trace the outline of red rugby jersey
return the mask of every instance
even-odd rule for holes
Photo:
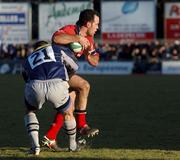
[[[62,33],[66,33],[72,35],[79,34],[78,31],[78,29],[76,25],[67,25],[63,27],[56,31],[53,35],[53,37],[58,35]],[[86,37],[89,41],[91,46],[93,46],[93,51],[95,48],[94,41],[93,37],[94,38],[93,36],[86,36]],[[74,54],[78,57],[80,57],[84,52],[84,51],[82,51]]]

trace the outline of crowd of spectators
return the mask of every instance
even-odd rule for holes
[[[111,44],[99,45],[99,47],[101,54],[101,60],[106,61],[133,61],[134,63],[134,72],[139,73],[144,73],[148,70],[149,71],[160,71],[161,69],[161,64],[162,60],[165,61],[169,60],[176,61],[180,60],[180,41],[177,40],[168,42],[156,40],[152,42],[130,42],[115,44]]]
[[[145,43],[139,42],[124,42],[116,44],[108,44],[110,43],[102,44],[96,44],[97,46],[96,45],[97,50],[101,53],[101,60],[104,61],[127,61],[136,60],[134,61],[141,60],[157,61],[164,60],[180,60],[180,41],[177,40],[172,42],[163,42],[156,40],[152,42],[143,42]],[[33,48],[31,43],[29,44],[0,44],[0,59],[23,59],[31,52]]]
[[[165,60],[180,60],[180,41],[177,40],[172,42],[163,42],[156,40],[152,42],[129,42],[116,44],[112,44],[98,45],[98,48],[100,48],[101,55],[101,59],[105,61],[110,61],[108,60],[117,61],[122,61],[127,60],[125,61],[136,60],[147,60],[149,59],[150,61]]]
[[[7,44],[1,43],[0,46],[0,60],[10,60],[8,59],[12,60],[23,59],[27,57],[28,53],[30,53],[32,50],[33,49],[32,44]]]
[[[180,41],[177,40],[169,42],[168,42],[156,40],[152,42],[124,42],[116,44],[110,44],[108,43],[104,44],[100,43],[96,43],[96,47],[98,51],[101,55],[101,61],[131,61],[134,63],[134,67],[133,72],[135,73],[139,73],[154,72],[160,71],[161,69],[162,60],[165,61],[167,60],[176,61],[180,60]],[[33,48],[33,46],[31,43],[27,44],[2,44],[1,42],[0,47],[0,60],[11,60],[13,61],[22,60],[27,57],[28,54],[32,52]],[[83,56],[82,58],[81,56],[80,60],[84,60]]]

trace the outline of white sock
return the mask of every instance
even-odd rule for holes
[[[32,148],[36,148],[40,147],[39,140],[39,123],[35,113],[31,112],[27,114],[26,114],[24,118],[25,125],[29,136],[31,140],[32,146]]]
[[[64,123],[66,131],[67,136],[68,134],[69,140],[69,149],[73,151],[76,150],[77,146],[76,139],[76,122],[74,118],[73,120],[69,121],[66,120]]]

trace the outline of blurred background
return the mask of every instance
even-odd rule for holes
[[[97,68],[93,68],[84,63],[84,57],[81,57],[80,68],[79,73],[84,74],[167,74],[180,74],[180,68],[180,0],[105,0],[50,0],[0,0],[0,74],[9,73],[21,73],[23,60],[33,49],[32,44],[38,40],[44,40],[51,41],[52,34],[59,28],[68,24],[75,24],[78,18],[80,11],[87,8],[92,8],[98,11],[101,17],[99,29],[95,37],[95,39],[97,50],[101,55],[101,63]]]

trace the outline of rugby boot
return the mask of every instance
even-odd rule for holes
[[[42,142],[42,146],[44,146],[48,148],[53,150],[54,151],[58,151],[56,152],[61,151],[65,151],[65,149],[63,148],[58,147],[56,140],[51,140],[49,139],[45,136],[44,135]]]
[[[79,135],[83,136],[92,137],[99,134],[99,129],[95,128],[91,128],[87,125],[85,125],[85,126],[79,129]]]

